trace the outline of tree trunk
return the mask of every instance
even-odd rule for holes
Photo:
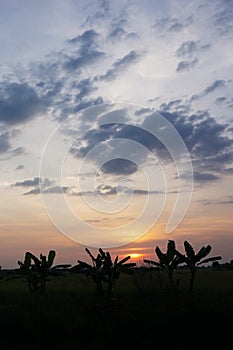
[[[173,271],[168,271],[168,274],[169,280],[173,288],[175,288],[175,286],[173,278]]]
[[[96,284],[96,293],[97,297],[102,297],[104,295],[103,288],[101,280],[99,281],[97,281]]]
[[[194,269],[192,270],[191,271],[190,285],[189,292],[192,293],[193,292],[194,284],[195,277],[196,269]]]

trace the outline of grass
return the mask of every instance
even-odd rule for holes
[[[204,269],[197,272],[195,288],[193,295],[187,294],[189,272],[182,270],[176,271],[175,280],[179,280],[179,290],[175,291],[170,289],[164,272],[138,273],[134,276],[130,276],[122,274],[114,287],[114,298],[110,301],[105,299],[101,300],[95,298],[95,285],[91,279],[83,275],[69,275],[65,277],[52,277],[48,283],[44,294],[34,295],[29,293],[23,279],[0,280],[0,332],[2,349],[9,349],[42,348],[62,346],[68,348],[72,346],[78,349],[118,349],[127,347],[141,349],[150,349],[158,347],[162,349],[224,349],[229,347],[225,346],[233,331],[233,271],[213,271],[209,269]]]

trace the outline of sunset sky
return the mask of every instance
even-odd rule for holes
[[[76,263],[77,259],[89,260],[85,253],[85,246],[95,253],[100,247],[110,251],[113,256],[133,254],[131,258],[140,262],[145,258],[155,258],[154,248],[157,244],[164,251],[168,240],[176,240],[178,250],[183,251],[183,241],[187,240],[197,249],[206,244],[212,244],[212,255],[221,255],[224,262],[233,259],[233,58],[233,2],[226,0],[201,1],[171,0],[158,1],[56,0],[31,1],[27,0],[1,0],[0,5],[0,36],[1,40],[0,61],[0,241],[0,265],[4,268],[17,267],[17,261],[22,259],[26,251],[47,254],[50,249],[57,250],[56,263]]]

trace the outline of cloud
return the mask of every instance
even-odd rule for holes
[[[110,160],[104,164],[101,168],[102,172],[106,174],[110,174],[121,175],[119,174],[126,175],[130,175],[134,173],[138,170],[138,168],[137,164],[136,164],[131,161],[126,159],[116,158],[111,160]]]
[[[191,40],[190,40],[183,42],[180,46],[176,51],[176,56],[188,59],[192,59],[195,56],[201,51],[208,49],[212,45],[208,44],[202,45],[201,46],[200,41]]]
[[[213,182],[217,180],[220,180],[220,176],[218,176],[214,174],[205,172],[202,173],[198,172],[194,172],[194,180],[199,183],[202,183]]]
[[[154,28],[159,31],[161,31],[165,30],[169,32],[179,32],[183,30],[185,28],[189,26],[193,23],[193,17],[192,15],[183,19],[171,18],[162,18],[156,21],[154,25]]]
[[[34,195],[42,193],[47,194],[62,194],[66,193],[69,189],[69,187],[65,186],[52,186],[48,188],[41,188],[37,187],[23,194],[24,195]]]
[[[113,28],[108,35],[107,38],[114,42],[116,42],[122,40],[138,39],[138,36],[136,32],[127,32],[121,25],[117,25],[113,27]]]
[[[142,108],[138,109],[140,110],[135,111],[135,115],[138,116],[142,115],[146,113],[152,112],[153,111],[149,108],[144,107]]]
[[[183,61],[179,62],[179,63],[176,69],[177,73],[178,72],[188,71],[193,68],[198,64],[198,60],[199,59],[195,58],[192,60]]]
[[[66,54],[66,60],[65,58],[64,68],[69,71],[78,70],[86,66],[94,63],[101,58],[105,57],[105,53],[99,49],[97,43],[99,35],[92,29],[90,29],[70,40],[67,41],[72,44],[79,44],[79,49],[74,52],[70,55]]]
[[[14,169],[16,170],[20,170],[24,169],[24,165],[20,164]]]
[[[162,103],[159,107],[161,111],[166,111],[171,113],[175,113],[181,115],[187,115],[189,114],[191,110],[191,106],[189,101],[184,101],[181,99],[174,99],[176,100],[172,100],[166,103]]]
[[[24,181],[19,181],[12,185],[12,186],[17,187],[29,187],[38,186],[40,182],[40,178],[39,177],[35,177],[35,178],[31,180],[32,179],[22,180]]]
[[[36,91],[27,83],[18,83],[2,82],[0,85],[0,97],[1,95],[0,104],[0,121],[10,125],[17,124],[24,122],[45,111],[47,107],[46,106],[45,100],[39,97]]]
[[[104,74],[102,75],[96,76],[95,80],[112,80],[114,79],[121,73],[131,65],[137,63],[139,59],[141,56],[141,54],[140,54],[134,50],[133,50],[121,58],[116,60],[113,64],[111,68]]]
[[[221,79],[214,81],[212,84],[207,87],[206,88],[203,92],[204,95],[206,95],[214,91],[219,88],[224,87],[226,85],[226,81],[224,80],[219,80]]]
[[[188,101],[183,102],[181,98],[160,105],[160,114],[169,121],[177,130],[184,142],[189,152],[193,162],[196,182],[205,183],[218,180],[224,175],[230,174],[231,172],[223,169],[229,169],[229,164],[233,163],[233,140],[224,132],[229,129],[229,124],[219,123],[206,111],[200,111],[192,114],[190,110],[190,105]],[[151,134],[144,130],[144,126],[150,125],[150,121],[154,121],[154,115],[152,110],[142,110],[138,109],[141,119],[137,126],[130,124],[130,117],[126,113],[124,123],[117,123],[101,125],[89,131],[72,146],[71,153],[74,157],[82,158],[97,145],[100,147],[98,157],[105,159],[105,155],[112,156],[112,160],[104,164],[102,171],[107,174],[122,174],[126,176],[137,172],[139,166],[143,166],[150,152],[155,153],[162,162],[168,163],[172,162],[171,156],[161,142]],[[116,149],[108,146],[108,142],[115,139],[119,139],[118,146],[121,151],[125,156],[125,162],[122,156],[118,160]],[[141,153],[133,147],[129,148],[129,142],[126,146],[127,139],[135,141],[147,149],[149,153]],[[137,165],[127,160],[128,156],[132,159],[137,159]],[[96,159],[96,155],[89,159],[95,163]],[[121,150],[125,149],[125,153]]]
[[[126,34],[126,32],[124,28],[120,26],[115,27],[108,35],[108,38],[111,39],[116,39],[118,40],[124,38]]]
[[[84,52],[91,46],[95,46],[95,43],[98,37],[98,34],[92,29],[90,29],[79,35],[69,40],[67,40],[67,42],[73,44],[77,44],[77,43],[81,44],[81,50],[79,51],[84,51]]]
[[[0,154],[5,153],[11,149],[11,145],[10,140],[11,135],[10,132],[6,131],[1,133],[0,134]]]
[[[204,89],[201,93],[193,95],[191,98],[191,101],[199,99],[211,93],[220,88],[221,88],[225,87],[228,81],[227,81],[223,79],[220,79],[216,80],[211,84]]]
[[[12,140],[15,138],[19,131],[13,128],[7,127],[9,128],[2,126],[2,131],[0,131],[0,150],[1,160],[7,160],[11,158],[19,156],[25,153],[25,151],[24,147],[20,146],[15,148],[12,148]]]
[[[220,35],[225,35],[229,34],[233,32],[233,12],[232,1],[230,0],[219,0],[217,10],[215,14],[215,24],[217,31]]]
[[[11,157],[19,156],[25,154],[25,151],[24,147],[21,146],[13,149],[12,149],[10,153]]]
[[[189,41],[183,42],[181,46],[177,49],[176,54],[177,57],[185,57],[192,58],[194,53],[198,50],[198,41],[190,40]]]
[[[101,152],[99,149],[98,160],[103,159],[104,162],[106,155],[113,159],[117,159],[116,155],[120,152],[123,156],[117,158],[126,158],[130,154],[131,159],[135,159],[138,164],[142,165],[146,158],[148,151],[147,150],[159,152],[165,152],[164,157],[168,154],[159,140],[154,138],[152,135],[143,128],[143,123],[137,126],[128,124],[126,119],[123,123],[116,123],[101,125],[89,131],[80,139],[76,142],[70,150],[70,152],[74,157],[81,158],[88,154],[91,149],[97,145],[101,145]],[[137,171],[137,166],[129,162],[123,162],[123,160],[118,160],[110,162],[103,167],[103,171],[106,172],[119,174],[120,170],[124,174],[131,174]],[[112,148],[106,141],[110,141],[114,139],[120,139],[118,142],[118,149]],[[132,140],[146,147],[135,150],[135,144],[129,144],[128,140]],[[92,156],[92,161],[96,162],[96,156],[95,152]]]
[[[222,96],[217,98],[216,98],[215,102],[216,104],[220,104],[226,101],[228,99],[226,97]]]
[[[97,192],[101,195],[117,195],[115,194],[119,193],[120,188],[115,187],[117,186],[105,185],[99,185],[97,188]]]
[[[233,203],[233,196],[228,196],[222,199],[216,200],[212,200],[202,199],[197,202],[201,203],[203,205],[213,205],[228,204],[232,205]]]
[[[50,180],[47,178],[43,179],[39,177],[35,177],[34,179],[28,179],[21,181],[15,182],[17,183],[12,184],[12,187],[17,187],[28,188],[33,187],[32,189],[22,194],[25,195],[36,195],[42,193],[51,194],[55,194],[66,193],[70,190],[72,190],[72,187],[62,186],[57,185],[54,180]],[[22,169],[23,166],[19,166],[16,168],[17,170]]]

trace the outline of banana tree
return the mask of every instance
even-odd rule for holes
[[[96,296],[104,296],[105,292],[104,291],[103,282],[107,283],[107,296],[112,298],[112,292],[113,286],[118,278],[121,272],[129,273],[133,270],[129,270],[137,264],[133,263],[125,263],[131,258],[128,256],[118,262],[118,255],[113,262],[111,256],[109,252],[104,252],[100,247],[98,255],[95,258],[88,248],[85,249],[92,261],[92,265],[85,262],[78,260],[78,265],[71,268],[71,272],[77,270],[75,271],[83,272],[92,277],[96,284]]]
[[[219,260],[223,259],[222,258],[221,256],[216,256],[205,259],[204,258],[209,254],[212,249],[213,248],[209,245],[201,247],[197,254],[195,252],[192,246],[188,241],[184,241],[185,255],[181,254],[180,252],[176,251],[177,256],[180,258],[181,262],[186,264],[191,273],[189,291],[192,292],[194,287],[195,274],[199,266],[203,264]]]
[[[48,259],[45,255],[41,254],[39,258],[30,252],[25,252],[25,257],[23,262],[19,261],[18,260],[18,264],[22,273],[26,275],[26,279],[30,292],[44,292],[47,280],[47,276],[51,273],[51,269],[56,253],[54,250],[50,250],[48,255]]]
[[[113,293],[112,289],[116,281],[119,277],[121,273],[121,272],[128,273],[128,274],[132,272],[132,267],[136,267],[136,263],[125,263],[132,257],[128,256],[127,256],[119,261],[118,260],[118,256],[116,256],[113,263],[111,256],[109,252],[107,252],[103,254],[105,254],[104,261],[102,268],[102,278],[107,284],[107,294],[109,298],[111,298]]]
[[[144,262],[150,264],[154,265],[161,269],[162,270],[166,271],[170,282],[173,288],[174,286],[175,288],[174,277],[174,271],[181,262],[181,258],[177,255],[176,250],[175,243],[173,240],[169,240],[167,244],[167,250],[164,254],[157,245],[155,251],[156,254],[159,260],[159,262],[154,261],[145,259]]]
[[[88,248],[85,248],[86,252],[90,257],[92,261],[92,264],[89,264],[80,260],[78,260],[78,265],[74,266],[72,270],[78,269],[78,270],[83,272],[87,275],[92,277],[92,278],[96,284],[96,294],[97,296],[101,296],[104,294],[102,280],[102,273],[101,269],[103,265],[104,259],[104,253],[101,248],[100,250],[99,248],[99,252],[96,257],[94,256]]]

